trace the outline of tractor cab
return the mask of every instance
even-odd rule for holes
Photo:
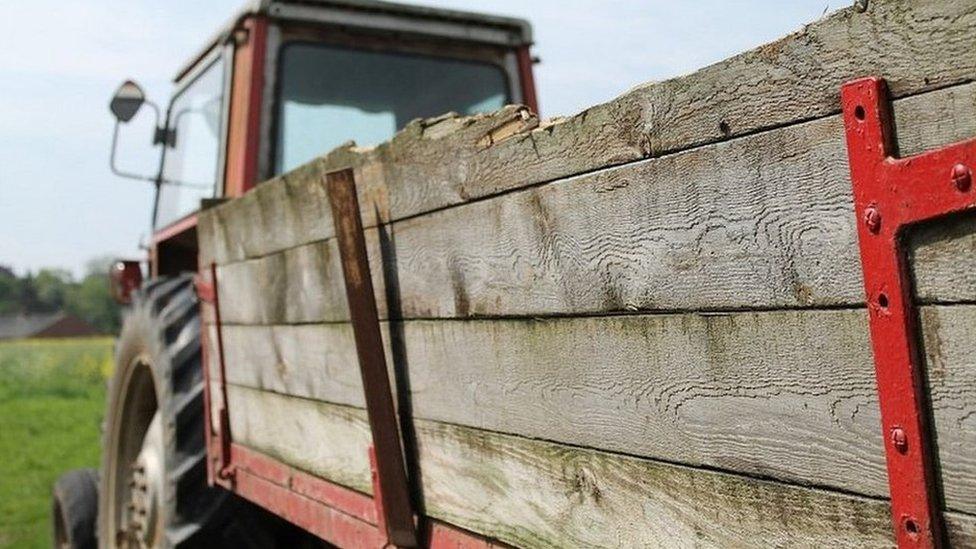
[[[367,147],[386,140],[413,118],[434,116],[451,111],[466,115],[492,111],[510,103],[521,103],[537,111],[530,52],[531,28],[525,20],[364,0],[259,1],[244,9],[217,33],[175,77],[176,90],[167,109],[155,109],[159,120],[153,143],[162,149],[159,173],[147,178],[115,170],[113,143],[112,169],[119,175],[151,180],[157,190],[152,218],[153,232],[149,262],[152,277],[197,270],[196,215],[203,200],[240,196],[259,182],[294,168],[350,140]],[[119,129],[147,101],[138,85],[130,81],[121,86],[111,105]]]

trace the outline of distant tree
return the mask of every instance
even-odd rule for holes
[[[20,293],[21,281],[10,271],[5,269],[0,275],[0,314],[5,315],[20,312],[21,308],[20,299]]]
[[[107,333],[115,333],[119,327],[119,312],[118,307],[109,293],[107,275],[101,275],[89,274],[80,283],[74,284],[66,295],[65,310],[89,322],[101,331]]]
[[[118,306],[110,295],[108,281],[108,268],[112,260],[108,258],[96,258],[86,263],[85,277],[76,282],[68,271],[61,269],[41,269],[36,275],[29,273],[19,278],[9,269],[0,270],[0,314],[19,314],[65,311],[84,319],[104,333],[116,333],[120,325],[120,315]]]
[[[117,303],[112,299],[109,289],[109,281],[108,276],[109,268],[115,259],[108,257],[99,257],[88,261],[86,265],[86,274],[80,282],[73,285],[66,296],[65,309],[69,312],[86,320],[105,333],[116,333],[120,326],[120,312]]]
[[[20,279],[18,287],[18,300],[20,304],[20,308],[19,312],[23,313],[32,312],[42,312],[46,309],[40,301],[38,296],[33,274],[28,271],[24,278]]]
[[[33,289],[37,299],[37,310],[51,312],[63,309],[65,305],[65,296],[73,282],[69,271],[62,269],[42,269],[33,277]]]

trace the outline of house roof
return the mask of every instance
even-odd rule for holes
[[[95,329],[82,320],[62,311],[63,312],[0,315],[0,340],[7,339],[14,339],[30,337],[40,334],[63,322],[68,322],[67,330],[63,330],[65,335],[87,335],[96,333]]]
[[[18,314],[0,316],[0,339],[9,339],[25,337],[43,330],[55,323],[64,317],[64,313],[60,312],[52,313]]]

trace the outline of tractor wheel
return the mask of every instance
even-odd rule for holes
[[[98,533],[102,545],[109,547],[177,547],[209,539],[223,523],[230,500],[227,493],[207,486],[204,438],[203,378],[201,369],[200,330],[197,302],[190,275],[150,281],[135,295],[116,347],[116,368],[110,383],[103,441]]]
[[[275,547],[288,525],[223,489],[208,487],[206,479],[206,457],[204,431],[203,378],[200,347],[200,319],[191,274],[149,281],[134,297],[116,346],[116,370],[110,382],[104,432],[99,506],[98,535],[101,547]]]
[[[93,469],[78,469],[63,474],[57,481],[53,490],[52,516],[54,529],[54,546],[59,549],[93,549],[97,547],[95,533],[96,518],[98,505],[98,488],[97,471]]]

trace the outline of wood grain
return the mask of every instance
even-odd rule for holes
[[[923,336],[923,347],[933,419],[933,427],[944,499],[948,508],[961,510],[976,514],[976,340],[972,337],[976,326],[976,306],[956,306],[952,307],[925,307],[920,314]]]
[[[909,230],[907,242],[914,276],[914,290],[919,301],[926,303],[967,302],[976,302],[976,213],[967,213]]]
[[[689,547],[820,546],[880,547],[891,545],[890,520],[885,502],[638,459],[431,422],[416,421],[424,505],[428,515],[521,547],[597,547],[642,546]],[[242,388],[231,387],[232,426],[236,441],[279,457],[310,472],[366,492],[371,489],[366,459],[368,428],[363,411]],[[284,440],[283,432],[303,435]],[[347,459],[334,459],[339,452]]]
[[[364,409],[323,404],[235,386],[228,386],[228,393],[231,427],[234,441],[255,449],[297,468],[320,475],[342,485],[367,493],[372,493],[371,476],[367,452],[371,442],[368,420]]]
[[[805,310],[711,314],[674,314],[537,320],[449,321],[409,321],[392,325],[396,338],[391,346],[390,325],[383,324],[387,353],[402,391],[410,391],[409,408],[414,417],[585,446],[692,465],[722,469],[875,496],[888,494],[873,366],[864,310]],[[225,326],[229,381],[239,385],[358,407],[364,406],[350,326],[341,324],[292,326]],[[976,349],[967,334],[976,329],[976,306],[923,308],[923,323],[943,476],[948,479],[945,498],[949,508],[976,514],[976,432],[971,415],[976,406]]]
[[[379,297],[388,281],[395,291],[401,316],[408,318],[570,314],[642,310],[701,310],[849,305],[863,303],[863,289],[841,118],[831,117],[600,172],[367,230],[373,278]],[[348,317],[334,240],[328,239],[275,254],[220,267],[220,284],[234,299],[224,300],[222,311],[227,322],[271,324],[344,320]],[[976,115],[945,129],[932,120],[950,116],[936,105],[964,95],[976,103],[976,83],[900,101],[901,121],[918,120],[920,128],[903,123],[904,151],[917,152],[968,132],[976,136]],[[949,300],[962,294],[950,263],[960,250],[928,246],[919,248],[944,259],[926,259],[926,264],[944,266],[916,272],[925,298]],[[386,299],[378,299],[379,312],[386,317]]]
[[[784,38],[683,77],[637,87],[614,100],[559,121],[523,124],[530,129],[485,148],[483,137],[494,128],[525,116],[515,107],[472,118],[446,116],[412,123],[389,142],[372,149],[340,148],[289,177],[260,186],[244,198],[201,214],[201,261],[224,263],[274,252],[284,247],[328,236],[331,222],[318,204],[301,200],[282,207],[282,197],[314,197],[320,191],[298,179],[319,180],[322,172],[353,166],[361,186],[360,201],[367,224],[412,216],[505,191],[713,143],[839,112],[839,88],[844,82],[873,73],[886,77],[894,97],[905,97],[971,80],[976,68],[976,60],[969,54],[976,46],[976,7],[966,0],[920,0],[912,2],[873,0],[864,14],[847,7]],[[901,119],[899,130],[910,130],[915,125]]]

